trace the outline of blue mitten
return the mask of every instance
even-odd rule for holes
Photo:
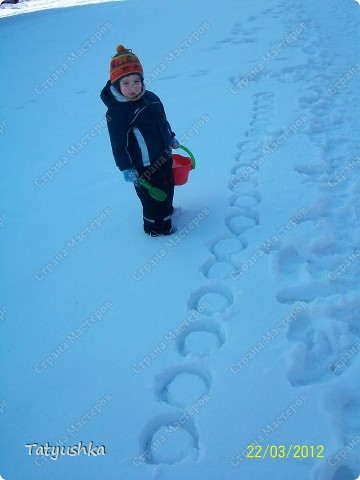
[[[139,186],[138,176],[138,172],[134,169],[128,169],[123,171],[124,178],[126,182],[130,182],[135,184],[133,185]]]
[[[172,137],[171,142],[171,148],[175,149],[179,148],[180,145],[178,139],[177,141],[176,137]]]

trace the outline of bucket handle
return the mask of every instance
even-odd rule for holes
[[[179,148],[181,148],[183,150],[187,153],[188,153],[191,159],[192,163],[192,169],[195,169],[196,166],[196,162],[194,156],[190,150],[184,146],[180,144],[179,143]]]

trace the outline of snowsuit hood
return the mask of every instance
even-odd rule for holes
[[[115,86],[108,82],[104,88],[101,94],[101,98],[107,107],[109,107],[109,105],[114,99],[119,102],[133,102],[138,100],[145,94],[146,90],[146,88],[144,84],[142,90],[140,93],[135,99],[131,99],[126,97],[119,92],[115,87]]]
[[[112,86],[110,80],[109,80],[101,92],[101,93],[100,97],[104,104],[109,108],[113,105],[115,105],[117,101],[112,91]]]

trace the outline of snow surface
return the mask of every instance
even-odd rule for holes
[[[1,190],[2,288],[0,319],[1,353],[0,428],[0,473],[5,480],[29,479],[224,480],[290,479],[353,480],[360,474],[360,338],[359,143],[359,6],[352,0],[229,1],[225,2],[135,0],[44,11],[1,19],[2,87],[0,93]],[[144,65],[147,85],[163,99],[170,123],[183,143],[194,152],[198,163],[187,184],[176,189],[177,234],[170,238],[149,238],[142,233],[139,201],[114,165],[99,94],[108,77],[109,60],[119,42],[135,50]],[[106,446],[106,456],[63,456],[56,460],[30,453],[26,444],[75,446],[80,442]],[[265,458],[246,458],[251,444],[258,446],[254,452]]]
[[[9,16],[26,13],[30,13],[43,10],[49,9],[69,7],[80,6],[103,3],[111,1],[125,1],[123,0],[19,0],[19,2],[15,4],[8,3],[6,4],[0,0],[0,17],[4,17]]]

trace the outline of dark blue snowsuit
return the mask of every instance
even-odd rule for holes
[[[137,194],[141,201],[143,207],[144,229],[146,233],[165,234],[171,230],[171,216],[173,209],[174,180],[172,173],[171,140],[175,135],[172,131],[166,117],[163,105],[159,98],[152,92],[146,91],[136,100],[130,100],[119,94],[109,81],[101,92],[101,99],[108,108],[107,113],[108,129],[113,153],[116,164],[121,171],[133,168],[137,170],[138,174],[153,186],[162,189],[167,195],[167,199],[161,202],[152,198],[147,189],[141,186],[135,188]]]

